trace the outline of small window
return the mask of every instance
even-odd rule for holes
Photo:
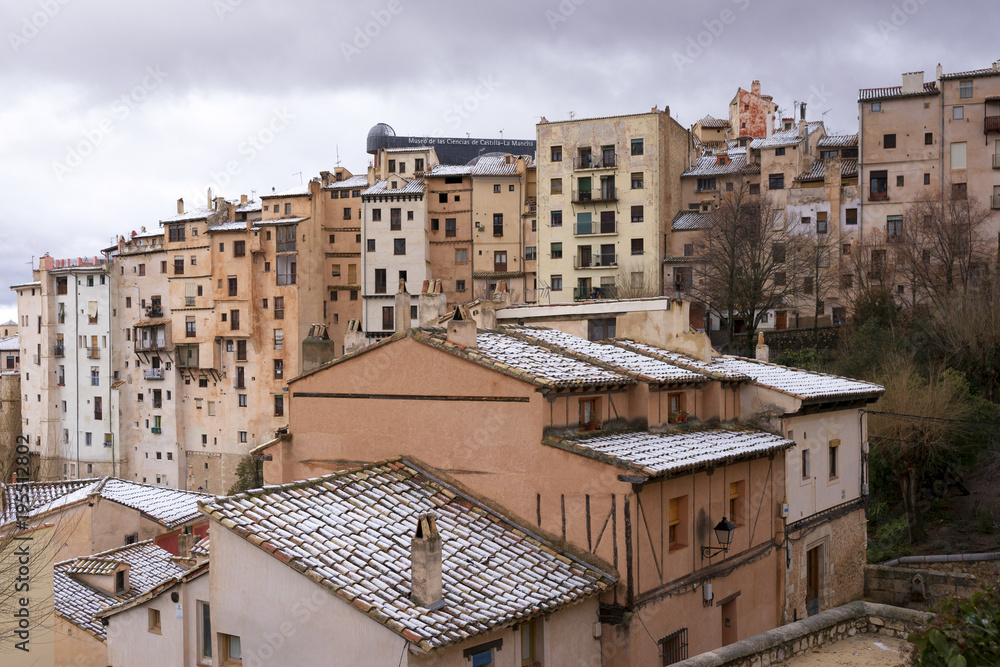
[[[550,182],[550,194],[562,194],[563,190],[561,178],[553,178]]]
[[[406,255],[406,238],[400,239],[394,239],[394,255]]]
[[[631,222],[643,222],[644,218],[644,205],[632,205],[631,208]]]
[[[644,140],[641,138],[631,139],[631,153],[633,156],[644,155]]]
[[[161,627],[160,610],[151,608],[146,611],[148,611],[148,631],[159,634],[161,633]]]
[[[829,477],[831,480],[839,477],[839,462],[838,457],[839,453],[840,439],[829,441]]]
[[[640,238],[631,239],[631,255],[640,255],[644,254],[644,239]]]
[[[786,148],[784,147],[779,147],[775,149],[775,156],[784,156],[786,153]]]
[[[631,174],[631,185],[632,189],[643,189],[644,185],[644,174],[641,172],[637,172]]]
[[[552,242],[550,249],[550,255],[551,259],[561,259],[563,255],[563,247],[561,242]]]
[[[729,483],[729,513],[728,517],[732,523],[738,526],[746,525],[746,516],[744,492],[745,485],[743,481],[738,481]]]
[[[223,665],[229,662],[237,664],[242,664],[241,640],[239,636],[224,634],[220,633],[220,648],[222,653],[221,657]]]
[[[769,174],[769,189],[772,190],[780,189],[784,189],[784,176],[783,172],[778,174]]]
[[[241,257],[245,256],[245,241],[235,241],[233,244],[234,253],[234,257]]]
[[[896,134],[885,134],[883,138],[883,147],[886,149],[896,149]]]
[[[930,174],[925,172],[923,180],[924,185],[930,185]]]
[[[856,225],[858,221],[858,210],[855,208],[849,208],[845,210],[845,223],[848,225]]]
[[[801,465],[802,479],[807,480],[811,478],[810,465],[810,449],[803,449],[801,453]]]
[[[550,212],[550,227],[562,227],[562,210],[555,210]]]
[[[550,276],[550,287],[551,291],[561,291],[563,288],[563,279],[561,274],[555,274]]]
[[[551,151],[551,162],[558,162],[562,161],[562,145],[558,146],[552,146]]]
[[[973,94],[973,81],[971,80],[960,81],[959,87],[960,91],[960,99],[967,99],[972,98]]]
[[[881,102],[872,102],[870,108],[871,112],[880,112],[882,111],[882,107]]]
[[[924,136],[924,141],[925,145],[933,145],[933,133],[931,132],[926,132]]]
[[[687,520],[687,496],[670,498],[669,505],[668,530],[668,539],[669,549],[672,551],[685,547],[688,539]]]
[[[499,184],[494,184],[493,189],[494,193],[500,193],[501,191],[501,185]]]
[[[455,288],[456,292],[462,292],[466,291],[466,280],[456,280],[456,286]]]
[[[600,403],[598,398],[581,398],[579,401],[579,422],[580,430],[586,431],[597,430],[601,428],[600,419]]]
[[[964,106],[954,106],[953,109],[953,119],[957,120],[964,119]]]

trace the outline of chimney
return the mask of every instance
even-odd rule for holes
[[[335,342],[329,338],[326,324],[312,324],[307,337],[302,341],[302,372],[307,372],[319,367],[335,359]]]
[[[434,516],[429,514],[419,516],[415,534],[411,541],[411,600],[417,605],[433,610],[439,609],[444,606],[442,583],[442,540],[437,530]]]
[[[246,194],[241,194],[240,202],[242,206],[248,203],[248,198]]]
[[[206,208],[211,209],[212,209],[213,204],[212,189],[209,187],[207,190],[207,203]]]
[[[190,549],[196,541],[194,535],[183,531],[177,536],[177,557],[185,558],[190,555]]]
[[[328,171],[320,171],[320,176],[322,184],[324,187],[329,185],[331,181],[331,173]]]
[[[915,94],[923,92],[924,76],[923,70],[918,72],[904,73],[902,76],[902,83],[901,94]]]
[[[751,93],[755,95],[760,96],[761,90],[761,85],[759,80],[753,80],[751,87]]]
[[[367,345],[366,337],[361,327],[361,320],[357,319],[351,319],[348,323],[344,339],[344,355],[356,353],[364,349]]]
[[[440,280],[425,280],[420,294],[418,297],[418,308],[419,326],[423,327],[433,325],[439,318],[445,314],[447,306],[446,296],[441,292]]]
[[[765,344],[763,332],[758,332],[758,340],[755,352],[755,357],[758,361],[769,362],[769,347]]]
[[[447,331],[447,341],[454,344],[465,347],[475,349],[477,346],[477,331],[475,319],[467,319],[460,307],[456,307],[452,319],[448,322]]]
[[[398,291],[395,296],[395,307],[394,311],[395,319],[395,332],[398,333],[404,332],[410,328],[411,319],[410,314],[410,296],[406,289],[404,279],[400,279]]]
[[[943,75],[943,68],[941,64],[942,63],[938,63],[936,69],[936,78],[939,82],[942,79]]]
[[[798,135],[800,138],[805,136],[807,123],[806,122],[806,103],[802,102],[800,105],[800,117],[798,127]]]
[[[184,212],[184,203],[183,198],[179,198],[177,201],[177,214],[183,214]]]

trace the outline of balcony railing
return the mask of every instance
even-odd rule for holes
[[[575,301],[590,300],[611,299],[615,299],[615,292],[614,287],[606,286],[602,287],[596,287],[586,288],[576,287],[573,291],[573,297]]]
[[[992,203],[991,208],[994,210],[1000,210],[1000,194],[992,196]]]
[[[581,223],[574,223],[574,236],[583,236],[609,234],[617,234],[617,220],[604,221],[580,224]]]
[[[149,368],[144,373],[144,380],[162,380],[164,377],[163,368]]]
[[[869,200],[873,201],[883,201],[889,199],[888,192],[870,192]]]
[[[574,158],[574,170],[605,169],[611,169],[617,167],[616,154],[608,155],[594,155]]]
[[[616,188],[605,188],[598,190],[573,191],[572,196],[573,203],[601,203],[617,201]]]
[[[99,348],[87,348],[87,355],[86,355],[88,359],[100,359],[100,352]]]
[[[985,133],[1000,132],[1000,116],[986,116],[984,120],[984,129]]]
[[[159,339],[153,339],[151,340],[140,340],[136,341],[135,346],[136,351],[160,351],[166,349],[166,341]]]
[[[53,348],[53,356],[61,358],[65,356],[65,350],[63,345],[54,345]]]
[[[162,430],[160,427],[151,427],[150,431],[154,434],[161,434]]]
[[[613,254],[599,254],[601,255],[583,256],[578,255],[574,257],[574,268],[578,269],[597,268],[617,268],[617,256]]]
[[[151,306],[146,309],[146,317],[153,318],[158,318],[163,317],[163,311],[161,306]]]

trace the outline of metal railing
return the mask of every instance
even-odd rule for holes
[[[889,199],[888,192],[886,191],[884,192],[870,192],[869,200],[874,201],[883,201]]]
[[[611,234],[617,234],[617,219],[610,221],[601,221],[589,223],[574,223],[574,236],[580,236]]]
[[[161,434],[162,430],[160,427],[151,427],[150,431],[154,434]]]
[[[99,348],[92,347],[87,349],[87,355],[86,355],[88,359],[100,359],[100,352]]]
[[[54,345],[53,348],[53,356],[61,358],[65,356],[65,349],[63,345]]]
[[[136,351],[160,351],[166,349],[166,340],[154,339],[152,340],[142,340],[136,341],[135,346]]]
[[[144,380],[162,380],[164,377],[163,368],[149,368],[144,373]]]
[[[604,188],[600,189],[576,191],[575,189],[572,193],[572,199],[573,203],[595,203],[612,202],[617,201],[616,188]]]
[[[573,159],[574,170],[603,169],[615,168],[617,165],[616,154],[613,153],[609,155],[600,154],[602,155],[578,156]]]

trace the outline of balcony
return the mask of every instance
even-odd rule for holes
[[[606,286],[602,287],[596,287],[586,288],[576,287],[573,291],[573,297],[574,301],[614,299],[614,287]]]
[[[161,351],[166,349],[166,343],[165,339],[153,339],[149,340],[137,340],[135,343],[135,348],[137,352],[141,351],[145,352],[154,351]]]
[[[161,434],[163,430],[159,427],[151,427],[150,431],[154,434]]]
[[[588,269],[592,268],[603,269],[608,269],[617,268],[617,256],[613,254],[601,254],[603,255],[583,256],[578,255],[574,257],[574,269]]]
[[[53,357],[61,358],[65,356],[65,349],[63,345],[54,345],[53,348]]]
[[[100,359],[100,352],[99,348],[93,347],[91,348],[87,348],[87,353],[86,355],[88,359]]]
[[[991,208],[994,210],[1000,210],[1000,194],[992,195],[991,202]]]
[[[870,192],[869,199],[871,201],[887,201],[889,198],[887,190],[882,192]]]
[[[589,203],[608,203],[617,201],[616,188],[605,188],[600,190],[596,190],[572,191],[572,200],[574,204]]]
[[[144,371],[144,380],[164,380],[164,373],[162,368],[149,368]]]
[[[617,233],[617,220],[603,221],[587,224],[574,223],[574,236],[581,236],[609,235]]]
[[[581,156],[574,158],[573,163],[574,170],[578,171],[587,170],[613,169],[617,167],[616,154],[612,153],[601,156]]]
[[[1000,116],[986,116],[984,119],[984,132],[988,134],[996,132],[1000,132]]]
[[[163,311],[161,305],[155,305],[147,308],[145,313],[147,318],[158,318],[163,317]]]

